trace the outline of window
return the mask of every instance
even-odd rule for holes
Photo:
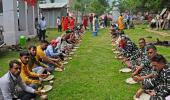
[[[0,0],[0,16],[3,12],[3,9],[2,0]]]

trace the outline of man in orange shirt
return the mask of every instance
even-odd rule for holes
[[[36,86],[36,84],[40,84],[42,82],[38,79],[40,78],[44,78],[43,79],[47,77],[49,75],[45,74],[37,74],[33,72],[32,73],[29,69],[28,63],[29,59],[29,55],[28,51],[22,51],[20,54],[20,59],[19,60],[21,63],[21,71],[20,75],[22,79],[27,85],[31,85]]]

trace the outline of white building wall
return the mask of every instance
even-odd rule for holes
[[[42,16],[44,16],[47,23],[47,27],[50,28],[56,28],[56,20],[59,15],[60,19],[62,16],[66,16],[67,14],[66,10],[67,11],[65,8],[58,8],[56,9],[44,9],[40,10],[42,11]]]
[[[17,4],[16,0],[2,0],[3,4],[3,19],[4,35],[4,42],[9,45],[15,45],[17,43],[16,39],[17,41],[16,37],[17,39],[16,35],[18,31],[18,22],[17,18],[18,20],[17,16],[18,18],[17,13]]]
[[[4,38],[4,42],[8,45],[16,45],[18,42],[18,38],[19,40],[20,35],[23,35],[27,37],[33,36],[34,38],[35,34],[35,29],[34,25],[35,15],[34,17],[35,13],[34,10],[35,10],[33,6],[27,5],[27,3],[22,0],[19,0],[20,4],[19,6],[20,16],[19,18],[20,30],[18,28],[18,22],[17,5],[17,0],[2,0],[3,4],[3,16],[0,16],[0,26],[2,23],[4,30],[4,34],[3,32]]]
[[[3,17],[4,16],[0,15],[0,26],[4,25],[3,24]]]

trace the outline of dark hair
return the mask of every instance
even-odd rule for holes
[[[38,18],[36,16],[35,21],[38,21]]]
[[[50,43],[46,40],[42,40],[41,43],[45,43],[48,44]]]
[[[159,55],[154,56],[151,60],[152,62],[156,62],[166,64],[167,62],[163,55],[157,54]]]
[[[30,48],[36,49],[36,46],[32,45],[31,44],[28,48],[30,50],[32,49]]]
[[[21,51],[20,53],[20,57],[25,56],[29,56],[29,52],[27,51]]]
[[[14,64],[16,64],[20,66],[21,66],[21,62],[20,62],[17,60],[11,60],[9,63],[9,68],[12,68]]]
[[[44,18],[46,17],[42,17],[42,20],[46,19]]]
[[[139,38],[139,41],[141,41],[141,40],[145,42],[145,39],[143,38]]]
[[[150,49],[154,49],[152,50],[157,51],[157,48],[152,44],[147,46],[147,51]]]

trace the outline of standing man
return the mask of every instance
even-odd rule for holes
[[[86,16],[85,16],[83,16],[83,22],[82,23],[86,31],[87,28],[88,22],[88,20]]]
[[[35,28],[37,33],[37,37],[39,37],[39,33],[41,32],[39,32],[40,26],[39,25],[38,18],[35,18]]]
[[[40,91],[36,91],[36,90],[32,88],[27,86],[22,80],[20,76],[21,70],[21,63],[17,60],[12,60],[11,62],[10,60],[9,66],[9,70],[5,75],[0,78],[0,100],[18,100],[16,99],[25,100],[30,100],[34,98],[35,98],[36,95],[34,94],[40,94]],[[22,90],[19,91],[17,87],[18,85]]]
[[[58,32],[61,32],[61,20],[59,16],[57,18],[57,24]]]
[[[90,20],[90,29],[93,30],[93,14],[91,14],[89,18]]]
[[[75,20],[72,16],[70,19],[70,28],[69,26],[70,30],[73,30],[75,26]]]
[[[107,15],[105,15],[104,18],[104,27],[107,27],[107,22],[108,18],[107,20]]]
[[[117,22],[118,26],[120,32],[122,32],[125,27],[123,21],[124,18],[121,14],[118,18]]]
[[[45,32],[46,34],[46,29],[47,25],[46,24],[45,17],[42,17],[41,21],[40,19],[40,28],[39,41],[44,40],[45,40],[45,35],[46,37]]]

